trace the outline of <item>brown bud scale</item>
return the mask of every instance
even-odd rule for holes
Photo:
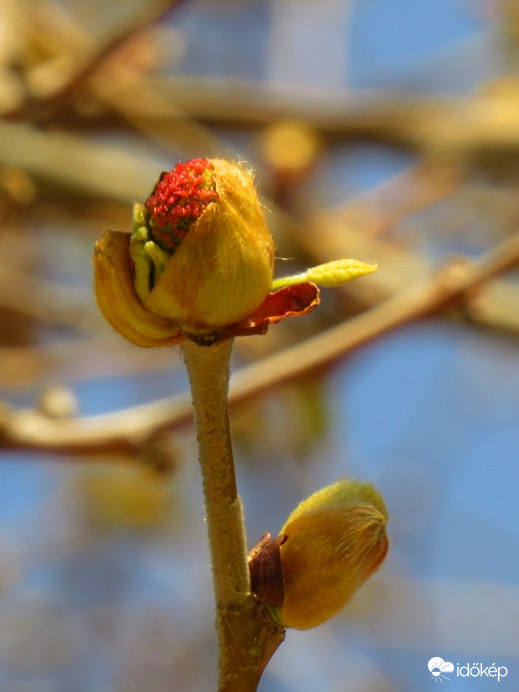
[[[275,538],[269,533],[265,533],[257,544],[251,549],[249,557],[249,566],[252,590],[260,600],[280,608],[283,606],[284,596],[284,590],[280,552],[280,547],[287,538],[283,533]]]

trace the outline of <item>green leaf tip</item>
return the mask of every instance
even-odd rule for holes
[[[378,267],[377,263],[369,264],[353,258],[334,260],[308,269],[304,272],[291,276],[278,278],[273,281],[272,286],[274,290],[284,286],[307,282],[311,282],[324,287],[335,287],[357,278],[377,271]]]

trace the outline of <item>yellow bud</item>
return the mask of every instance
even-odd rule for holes
[[[286,536],[280,547],[284,586],[284,601],[280,613],[281,622],[290,628],[305,629],[319,625],[337,613],[348,601],[353,594],[381,564],[387,552],[388,542],[386,531],[387,513],[383,500],[370,484],[349,480],[342,480],[315,493],[300,504],[289,517],[280,532]]]
[[[196,218],[191,217],[188,230],[176,249],[168,256],[162,249],[155,283],[143,301],[145,307],[155,314],[173,320],[185,331],[192,334],[214,332],[247,316],[261,303],[270,292],[273,270],[273,241],[264,219],[260,203],[250,173],[236,163],[218,159],[207,160],[215,195]],[[153,247],[147,240],[144,248],[154,262]],[[150,237],[155,232],[152,227]]]
[[[380,566],[388,550],[388,539],[386,531],[387,513],[383,500],[371,484],[350,480],[342,480],[318,491],[302,502],[289,516],[278,537],[272,540],[267,534],[251,552],[250,563],[252,585],[260,600],[264,600],[274,618],[288,628],[307,629],[321,624],[334,615],[347,603],[353,594]]]
[[[181,341],[187,336],[209,345],[226,328],[250,316],[270,293],[273,273],[273,241],[266,225],[251,174],[237,163],[216,159],[195,159],[178,165],[172,171],[163,174],[145,204],[134,205],[132,235],[108,231],[97,245],[94,260],[96,294],[101,311],[113,327],[135,344],[142,346],[164,345]]]

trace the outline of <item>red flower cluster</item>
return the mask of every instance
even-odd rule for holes
[[[179,246],[186,235],[192,222],[199,218],[207,205],[218,200],[214,175],[214,167],[208,159],[199,158],[183,163],[178,163],[172,171],[163,173],[150,196],[145,203],[145,207],[150,215],[149,222],[154,241],[165,250],[173,253]]]

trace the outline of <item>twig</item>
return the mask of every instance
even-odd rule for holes
[[[78,66],[64,81],[44,96],[34,97],[29,96],[26,100],[11,111],[3,114],[4,118],[15,119],[29,119],[33,120],[42,112],[48,113],[61,107],[65,101],[69,99],[76,89],[82,85],[103,68],[107,61],[131,39],[165,16],[169,11],[182,5],[186,0],[157,0],[154,4],[144,3],[144,8],[123,27],[113,33],[106,42],[85,58],[78,58]]]
[[[71,286],[40,278],[29,272],[11,266],[1,266],[0,271],[0,306],[20,313],[45,323],[84,326],[87,319],[95,315],[90,293],[84,290]]]
[[[412,320],[436,313],[456,301],[465,299],[468,293],[496,276],[519,266],[519,234],[515,234],[483,255],[478,262],[471,263],[464,259],[451,262],[423,284],[405,290],[356,318],[243,369],[233,376],[230,393],[230,404],[235,405],[306,374],[323,369],[353,350]],[[178,428],[187,424],[191,419],[190,400],[187,393],[168,399],[114,413],[62,421],[52,421],[31,410],[6,411],[0,423],[0,441],[4,448],[66,453],[93,454],[113,451],[134,452],[161,430]]]
[[[145,79],[136,79],[130,83],[115,83],[109,74],[106,78],[97,80],[93,87],[96,97],[100,99],[107,108],[118,114],[122,121],[129,123],[135,130],[144,134],[152,141],[158,143],[167,150],[174,150],[179,157],[205,156],[208,152],[222,152],[228,147],[208,129],[186,114],[170,99],[161,94],[159,90],[152,88]]]
[[[215,346],[205,347],[187,341],[182,347],[190,382],[199,450],[199,458],[203,483],[216,606],[216,624],[219,646],[219,692],[255,692],[266,664],[284,638],[284,631],[263,617],[261,607],[250,592],[244,520],[236,483],[227,403],[230,359],[232,339]]]
[[[156,172],[161,166],[161,162],[152,158],[139,157],[114,146],[101,145],[90,142],[83,138],[57,132],[43,132],[24,124],[0,122],[0,140],[2,144],[0,152],[0,165],[13,165],[27,170],[30,175],[53,185],[79,193],[91,195],[98,199],[109,199],[127,204],[141,197],[143,190],[152,189],[156,176]]]
[[[470,99],[446,96],[424,97],[393,92],[363,93],[354,97],[342,92],[325,92],[280,88],[260,83],[236,80],[208,80],[186,76],[152,81],[164,98],[171,100],[183,113],[199,121],[250,128],[261,127],[285,119],[303,120],[330,137],[352,140],[379,141],[411,149],[426,155],[454,154],[463,158],[489,152],[509,154],[519,151],[519,137],[516,126],[517,89],[504,90],[494,89]],[[163,116],[158,111],[157,120]]]
[[[171,372],[171,353],[162,350],[156,351],[152,354],[141,351],[121,341],[119,335],[104,332],[102,336],[58,341],[38,346],[16,347],[0,347],[0,388],[11,390],[36,387],[41,383],[57,380],[71,384],[95,377],[112,377],[148,371],[166,369]],[[101,320],[96,315],[96,322]]]

